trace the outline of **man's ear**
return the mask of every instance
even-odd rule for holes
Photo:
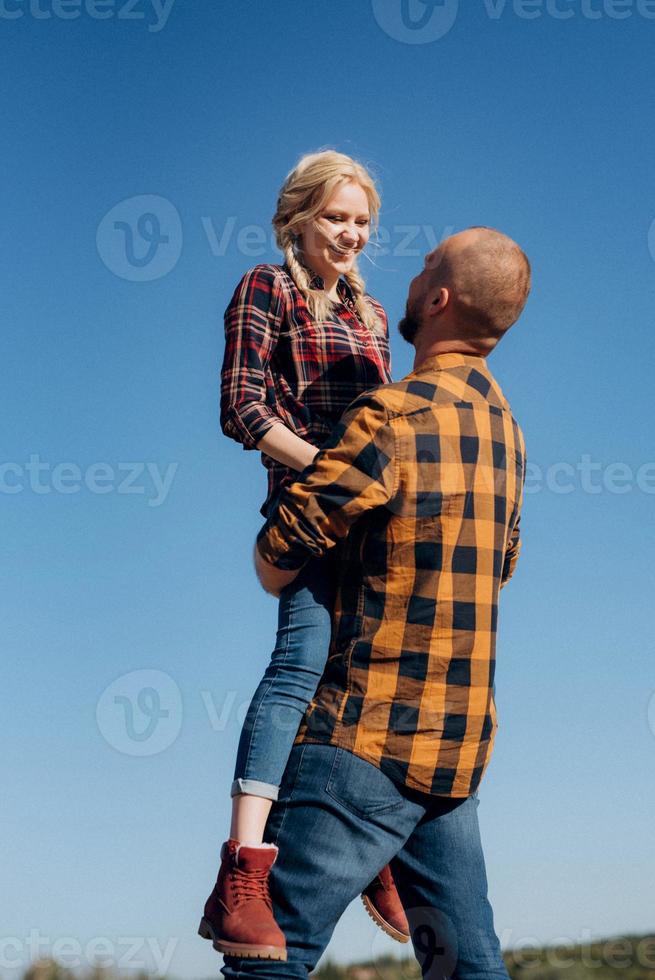
[[[433,294],[427,310],[428,315],[439,315],[445,310],[450,300],[450,290],[446,287],[441,287]]]

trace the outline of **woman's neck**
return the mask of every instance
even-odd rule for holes
[[[338,283],[341,276],[333,276],[327,277],[322,277],[324,285],[324,289],[329,298],[335,301],[339,299],[338,290]]]

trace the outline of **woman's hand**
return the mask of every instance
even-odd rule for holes
[[[258,442],[256,448],[279,462],[300,472],[312,463],[319,450],[308,442],[299,437],[281,421],[271,427]]]

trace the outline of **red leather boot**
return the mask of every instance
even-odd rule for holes
[[[393,879],[390,867],[386,865],[366,888],[362,894],[362,900],[370,916],[385,933],[401,943],[407,943],[410,938],[409,924]]]
[[[279,851],[276,846],[252,847],[241,845],[237,840],[229,839],[221,848],[221,865],[215,886],[206,903],[198,931],[201,937],[211,940],[215,950],[225,955],[244,958],[268,959],[286,961],[287,957],[285,937],[274,919],[269,888],[269,873]]]

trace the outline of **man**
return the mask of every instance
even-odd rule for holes
[[[400,334],[416,347],[414,370],[402,381],[376,389],[355,400],[316,459],[287,491],[257,538],[256,567],[263,587],[277,595],[309,558],[338,545],[338,581],[331,648],[322,680],[303,720],[267,830],[267,840],[280,848],[271,877],[272,911],[287,940],[287,962],[225,958],[225,977],[305,978],[322,953],[343,910],[389,860],[410,924],[415,952],[426,977],[507,978],[493,923],[477,821],[477,788],[491,756],[496,724],[493,692],[498,594],[513,572],[520,546],[519,520],[525,465],[523,436],[484,360],[522,311],[530,289],[530,263],[516,243],[493,229],[473,228],[449,238],[427,257],[423,271],[412,281]],[[270,904],[262,869],[240,867],[236,848],[227,858],[235,883],[235,916],[243,899]]]

